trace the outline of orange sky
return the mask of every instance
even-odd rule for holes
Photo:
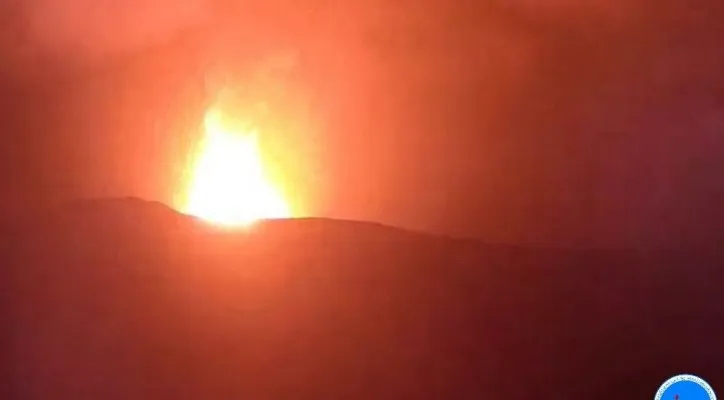
[[[60,10],[35,0],[12,10],[6,1],[0,44],[6,55],[0,63],[9,144],[2,149],[4,165],[25,171],[29,179],[6,177],[7,202],[82,195],[139,195],[167,201],[194,140],[209,89],[227,84],[242,86],[248,98],[266,97],[276,114],[266,119],[265,147],[286,165],[277,172],[288,174],[312,209],[325,215],[369,219],[424,229],[480,236],[491,240],[567,243],[595,240],[626,243],[658,240],[666,232],[687,237],[704,221],[719,217],[715,200],[724,195],[717,183],[721,93],[718,77],[724,64],[718,42],[723,5],[715,1],[686,2],[660,1],[652,11],[644,1],[534,2],[530,1],[450,2],[248,2],[142,2],[129,8],[82,0],[68,0]]]

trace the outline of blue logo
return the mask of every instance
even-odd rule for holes
[[[693,375],[677,375],[663,383],[656,393],[655,400],[716,400],[716,396],[710,385],[702,379]]]

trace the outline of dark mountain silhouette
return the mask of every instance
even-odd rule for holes
[[[155,203],[132,199],[81,201],[18,219],[5,230],[1,253],[3,310],[4,399],[563,399],[651,399],[662,381],[677,373],[698,374],[723,391],[724,321],[722,256],[711,251],[566,250],[483,244],[474,240],[441,237],[364,222],[315,219],[265,221],[247,231],[219,229]]]

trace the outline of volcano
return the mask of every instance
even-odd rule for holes
[[[130,198],[81,201],[14,219],[3,231],[0,254],[2,266],[2,309],[3,399],[490,399],[650,399],[660,384],[670,376],[686,372],[706,378],[715,390],[721,387],[724,327],[723,256],[715,251],[666,250],[556,249],[487,244],[476,240],[439,236],[371,223],[313,218],[263,221],[243,230],[221,229],[158,204]]]

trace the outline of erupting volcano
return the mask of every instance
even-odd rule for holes
[[[227,226],[247,226],[260,219],[291,217],[290,206],[279,190],[265,174],[263,161],[257,139],[257,131],[253,126],[232,118],[218,105],[207,110],[204,120],[204,136],[192,165],[190,178],[185,195],[185,200],[181,207],[184,212],[216,224]]]

